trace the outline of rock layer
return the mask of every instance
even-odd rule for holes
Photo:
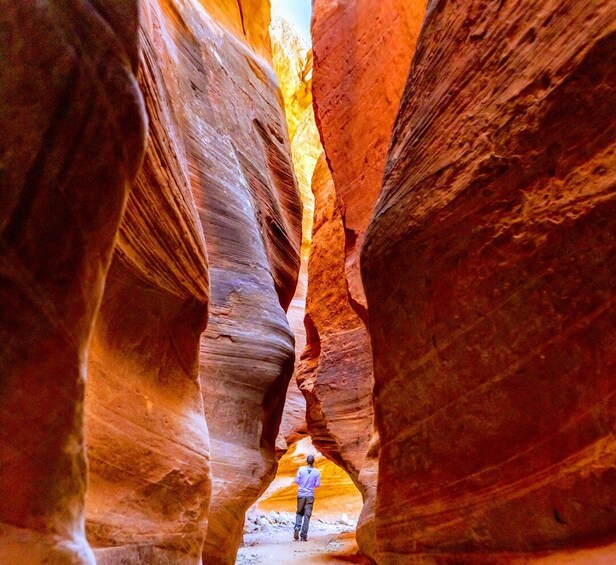
[[[314,0],[312,27],[314,62],[314,103],[317,122],[334,181],[337,199],[345,231],[345,258],[350,300],[362,316],[366,305],[359,270],[359,251],[379,193],[391,134],[425,10],[426,0]]]
[[[309,405],[309,427],[319,449],[346,469],[357,483],[364,497],[365,507],[358,529],[358,541],[363,552],[375,556],[373,521],[377,466],[378,436],[373,433],[371,394],[373,383],[369,337],[359,318],[366,318],[365,301],[359,273],[358,253],[380,189],[389,140],[425,8],[425,1],[376,0],[345,1],[315,0],[312,28],[314,56],[314,103],[318,126],[333,180],[328,179],[327,165],[323,163],[314,181],[314,190],[321,195],[320,225],[314,232],[313,254],[310,259],[307,324],[311,329],[302,378]]]
[[[300,262],[301,226],[301,205],[294,177],[282,99],[268,50],[260,38],[268,37],[269,1],[242,2],[241,23],[227,2],[227,19],[219,20],[213,2],[202,3],[206,9],[183,10],[184,21],[195,38],[183,50],[190,48],[188,60],[195,65],[188,74],[200,97],[187,107],[187,144],[189,154],[194,155],[191,179],[208,248],[212,294],[210,319],[201,344],[200,374],[206,415],[210,433],[213,483],[208,530],[202,559],[207,563],[233,563],[241,539],[245,512],[276,474],[275,441],[294,362],[293,338],[284,312],[294,294]],[[246,36],[236,33],[250,21]]]
[[[285,106],[285,112],[291,143],[292,157],[303,207],[302,230],[301,262],[297,288],[288,310],[288,319],[295,338],[296,370],[303,350],[306,344],[306,334],[304,326],[304,319],[308,281],[308,263],[311,245],[314,204],[311,184],[313,172],[318,158],[322,151],[312,105],[312,54],[293,26],[283,18],[275,17],[271,26],[273,66],[280,82]],[[278,455],[284,454],[296,441],[307,435],[306,416],[306,402],[298,387],[296,379],[292,377],[288,388],[283,416],[277,441]]]
[[[4,564],[39,563],[95,563],[84,536],[85,455],[82,422],[87,349],[130,185],[138,169],[143,149],[145,115],[134,75],[138,59],[138,3],[99,0],[87,2],[0,2],[0,56],[3,62],[0,72],[0,293],[0,544],[0,561]]]
[[[83,535],[86,475],[82,425],[86,360],[89,355],[87,392],[85,402],[89,480],[86,504],[87,533],[99,562],[233,563],[245,510],[258,496],[276,469],[274,444],[293,361],[293,340],[284,313],[295,291],[300,255],[301,216],[280,92],[270,63],[269,1],[234,2],[142,0],[139,41],[137,3],[96,2],[7,5],[0,19],[5,78],[2,82],[2,202],[2,365],[0,489],[13,504],[0,506],[2,563],[41,562],[94,562]],[[143,93],[150,120],[148,152],[127,200],[142,155],[145,117],[139,87]],[[209,533],[204,545],[210,489],[209,442],[206,415],[211,423],[213,489]],[[138,87],[134,77],[140,43],[142,51]],[[211,283],[210,328],[201,338],[208,316]],[[208,242],[210,282],[204,241]]]
[[[298,382],[307,402],[307,424],[313,443],[320,452],[347,471],[361,492],[365,500],[372,497],[372,485],[360,482],[360,472],[365,463],[372,434],[372,388],[370,351],[366,328],[348,302],[344,268],[344,231],[337,206],[333,182],[324,154],[322,154],[315,169],[313,180],[315,207],[311,252],[308,271],[309,279],[305,321],[307,333],[307,343],[297,375]],[[369,553],[371,544],[365,543],[361,550]]]
[[[616,8],[612,2],[434,3],[430,5],[394,132],[384,187],[362,253],[362,271],[368,303],[376,383],[375,409],[381,440],[377,510],[377,541],[386,563],[407,563],[414,558],[499,561],[483,552],[530,552],[614,541],[616,522],[614,360],[616,275],[614,268],[616,201],[615,182]]]
[[[90,481],[87,498],[87,534],[100,564],[130,561],[149,562],[199,563],[207,525],[206,516],[210,493],[209,447],[201,387],[198,374],[200,337],[207,321],[208,281],[204,239],[191,192],[190,170],[195,166],[195,156],[187,151],[188,121],[184,104],[198,102],[189,81],[191,68],[176,61],[176,50],[182,47],[181,34],[172,42],[176,24],[155,0],[142,2],[140,87],[144,95],[150,123],[146,155],[129,199],[90,347],[89,376],[85,406]]]

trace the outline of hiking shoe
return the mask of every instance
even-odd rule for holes
[[[301,537],[301,541],[305,541],[304,542],[308,541],[307,538],[308,537]]]
[[[298,540],[299,538],[299,531],[301,530],[297,529],[294,529],[294,540]]]

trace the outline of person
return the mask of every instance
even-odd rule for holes
[[[306,460],[307,465],[299,468],[294,482],[298,485],[296,521],[294,531],[294,539],[299,540],[301,530],[301,541],[307,541],[308,530],[314,502],[314,489],[320,486],[320,471],[314,467],[315,459],[313,455],[308,455]]]

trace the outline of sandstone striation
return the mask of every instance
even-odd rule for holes
[[[190,82],[193,68],[177,64],[177,50],[191,43],[172,40],[175,24],[155,0],[142,2],[140,85],[149,117],[148,149],[129,198],[90,347],[89,376],[85,405],[89,468],[89,484],[87,498],[87,534],[100,563],[147,562],[200,563],[210,494],[209,444],[199,373],[200,338],[206,324],[209,292],[204,238],[191,191],[191,170],[195,165],[195,155],[189,151],[192,118],[185,105],[199,103]]]
[[[315,176],[314,189],[322,195],[321,225],[314,230],[313,254],[310,259],[307,324],[311,328],[302,379],[309,406],[309,428],[319,449],[346,469],[357,483],[364,497],[365,505],[358,530],[358,541],[363,552],[375,556],[373,521],[377,466],[378,436],[374,434],[371,398],[373,382],[369,337],[359,318],[367,316],[359,272],[358,253],[379,192],[390,136],[425,8],[425,0],[411,2],[395,0],[382,1],[362,0],[358,2],[315,0],[312,28],[314,56],[314,103],[318,126],[333,180],[329,179],[325,162]]]
[[[366,484],[360,480],[360,472],[365,463],[372,434],[372,387],[370,351],[366,328],[349,303],[344,272],[344,231],[337,206],[333,181],[323,153],[315,169],[313,180],[315,207],[311,252],[308,270],[309,280],[305,321],[307,333],[307,343],[297,375],[299,385],[306,398],[308,428],[315,447],[327,457],[347,471],[366,500],[372,498],[374,483]],[[372,546],[367,538],[361,550],[370,554]]]
[[[285,112],[291,143],[292,157],[303,207],[302,230],[301,262],[297,288],[288,310],[288,319],[295,338],[296,370],[306,342],[304,319],[308,278],[308,264],[312,234],[312,221],[314,210],[314,199],[311,186],[313,172],[318,158],[322,151],[319,135],[315,122],[312,101],[312,53],[291,24],[283,18],[274,17],[271,27],[273,66],[280,83],[285,105]],[[299,389],[295,377],[289,383],[283,416],[276,444],[279,455],[284,454],[296,441],[307,435],[305,399]]]
[[[381,440],[377,510],[377,541],[384,562],[501,562],[512,562],[513,553],[560,549],[561,555],[576,547],[614,542],[616,529],[615,358],[615,193],[616,7],[613,2],[430,2],[394,132],[383,190],[362,252],[362,272],[368,305],[376,384],[375,413]]]
[[[335,186],[337,199],[345,231],[345,267],[350,300],[360,314],[364,316],[365,302],[359,269],[359,251],[379,193],[392,130],[424,14],[427,0],[314,0],[312,28],[314,60],[314,103],[317,122]]]
[[[7,565],[27,563],[95,563],[84,535],[84,498],[86,487],[86,467],[82,419],[88,345],[114,248],[114,242],[131,185],[143,153],[145,116],[135,76],[138,60],[138,3],[94,0],[87,2],[0,2],[0,124],[0,333],[0,562]]]
[[[282,97],[271,65],[268,34],[269,1],[241,2],[243,25],[233,14],[232,3],[219,3],[230,12],[220,19],[216,2],[202,2],[204,8],[186,4],[182,7],[183,26],[176,25],[176,36],[186,38],[179,51],[191,66],[186,68],[187,93],[196,96],[185,103],[187,151],[191,156],[191,182],[207,244],[212,294],[209,322],[201,344],[200,376],[211,444],[212,494],[203,559],[208,564],[233,563],[242,534],[245,511],[261,494],[276,472],[275,440],[294,363],[293,338],[285,314],[295,291],[300,261],[301,227],[301,206],[293,171]],[[236,33],[242,24],[246,29],[246,35]]]

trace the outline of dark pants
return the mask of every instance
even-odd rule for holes
[[[301,529],[301,536],[303,539],[307,538],[307,535],[314,502],[314,497],[297,497],[297,510],[295,526],[296,531]]]

